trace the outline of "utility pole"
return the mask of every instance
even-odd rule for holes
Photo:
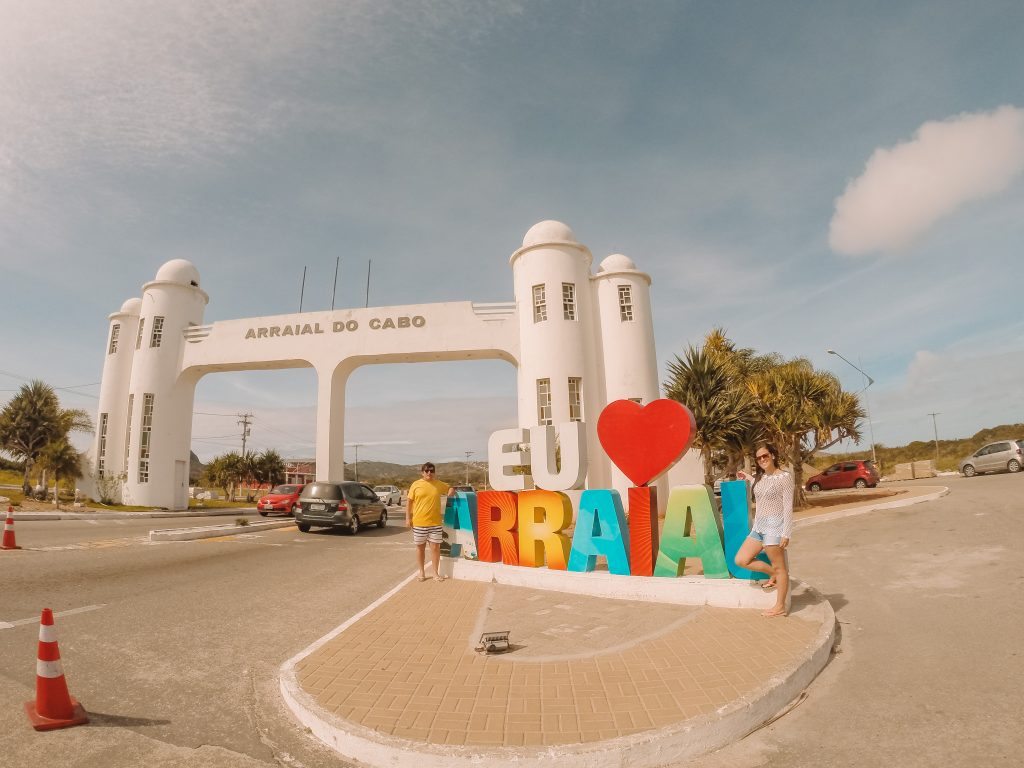
[[[349,446],[354,447],[354,479],[357,483],[359,481],[358,468],[359,461],[358,456],[358,448],[364,444],[356,443],[350,443]]]
[[[253,414],[248,413],[238,415],[240,419],[237,424],[242,426],[242,455],[244,458],[246,451],[246,442],[251,433],[250,426],[250,421],[253,417]]]
[[[938,471],[939,452],[937,432],[937,427],[936,416],[941,414],[941,412],[936,412],[932,413],[929,413],[933,420],[933,426],[935,446],[935,457],[936,471]]]
[[[470,456],[474,454],[474,451],[465,451],[466,461],[466,474],[465,485],[470,485],[469,476],[470,467],[469,464],[469,460]]]

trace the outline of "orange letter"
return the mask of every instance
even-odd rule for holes
[[[477,546],[478,559],[483,562],[501,562],[511,565],[518,565],[517,504],[516,493],[508,491],[484,491],[477,494],[477,533],[478,537]]]
[[[571,524],[573,516],[571,502],[564,493],[544,490],[532,490],[519,493],[519,565],[537,568],[545,563],[549,569],[566,570],[572,540],[561,532]]]

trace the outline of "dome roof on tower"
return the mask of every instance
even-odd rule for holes
[[[142,303],[140,298],[130,298],[123,303],[119,312],[134,316],[140,315]]]
[[[199,273],[195,266],[190,262],[184,259],[174,259],[167,262],[158,270],[155,280],[159,282],[170,282],[199,287]]]
[[[636,270],[636,265],[629,257],[622,254],[612,254],[604,259],[600,265],[600,271],[608,272],[626,270]]]
[[[523,248],[552,243],[578,243],[575,234],[569,226],[561,222],[553,220],[546,220],[533,225],[525,235],[523,241]]]

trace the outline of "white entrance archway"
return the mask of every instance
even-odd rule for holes
[[[588,487],[614,487],[624,494],[629,483],[609,462],[596,437],[596,416],[610,400],[631,399],[646,403],[659,397],[650,297],[650,277],[637,269],[629,258],[618,254],[605,258],[596,274],[591,274],[591,253],[564,223],[546,220],[532,227],[510,259],[515,301],[503,303],[458,302],[326,311],[201,323],[209,298],[200,286],[199,271],[188,261],[177,259],[163,265],[138,299],[130,299],[111,317],[97,419],[99,428],[93,454],[96,475],[124,474],[123,499],[128,503],[174,508],[186,506],[175,462],[189,461],[195,386],[209,372],[312,367],[317,375],[316,459],[319,479],[343,477],[345,391],[348,378],[359,366],[383,363],[502,359],[516,367],[519,427],[582,421],[587,424]]]

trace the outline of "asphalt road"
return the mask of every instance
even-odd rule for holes
[[[378,597],[413,570],[413,553],[405,529],[366,530],[356,537],[282,529],[244,538],[152,545],[141,541],[150,527],[171,527],[173,520],[89,524],[73,521],[17,523],[18,543],[35,550],[0,552],[0,621],[32,620],[0,631],[0,764],[15,766],[225,766],[336,766],[344,763],[301,731],[279,701],[276,676],[280,664]],[[1024,675],[1019,638],[1024,635],[1023,576],[1014,555],[1024,547],[1024,474],[940,479],[952,492],[936,501],[799,528],[790,547],[793,573],[829,596],[841,624],[838,652],[793,710],[739,742],[690,764],[699,768],[849,766],[1018,766],[1024,743]],[[57,618],[60,646],[71,691],[89,710],[93,725],[48,733],[31,731],[21,705],[33,696],[38,612],[44,605],[59,611],[86,608]]]
[[[1024,550],[1024,473],[917,481],[920,485],[947,484],[951,493],[936,501],[824,523],[797,530],[789,549],[793,574],[815,586],[831,601],[841,627],[839,651],[807,691],[807,697],[787,714],[739,742],[689,765],[699,768],[798,768],[980,766],[1021,766],[1024,762],[1024,654],[1021,649],[1024,632],[1024,576],[1018,554]]]
[[[79,521],[18,522],[15,530],[23,551],[0,552],[0,621],[15,626],[0,629],[0,765],[23,766],[256,766],[338,766],[339,760],[302,731],[281,704],[276,677],[281,663],[360,610],[412,572],[415,566],[410,536],[401,526],[365,530],[355,537],[326,532],[300,533],[293,527],[219,540],[148,544],[149,529],[224,522],[233,518],[106,520],[96,524]],[[22,703],[34,698],[38,617],[42,607],[68,613],[55,619],[68,687],[89,711],[92,725],[39,734],[29,727]]]

